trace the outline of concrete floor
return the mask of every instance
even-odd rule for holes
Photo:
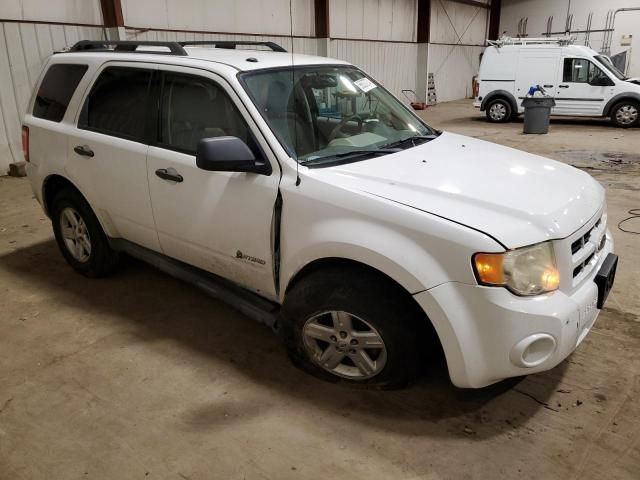
[[[437,105],[423,115],[434,126],[539,153],[582,166],[608,186],[609,220],[621,261],[614,290],[589,337],[567,361],[551,371],[472,392],[451,387],[442,368],[407,390],[390,392],[360,391],[323,383],[293,368],[271,331],[187,285],[132,260],[112,278],[88,281],[67,267],[53,242],[50,223],[32,197],[27,179],[0,178],[0,479],[100,478],[257,479],[344,478],[390,479],[539,478],[550,479],[638,479],[640,465],[640,237],[622,232],[615,227],[630,208],[640,208],[640,130],[621,131],[602,121],[555,121],[548,136],[522,136],[520,122],[504,125],[486,124],[467,101]],[[640,218],[623,225],[640,231]]]

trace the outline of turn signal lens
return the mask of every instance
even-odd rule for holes
[[[553,291],[559,288],[560,282],[560,275],[556,267],[553,246],[549,241],[534,245],[501,253],[476,253],[473,258],[473,264],[479,284],[493,286],[504,286],[517,295],[530,296]]]
[[[474,258],[476,271],[481,282],[487,284],[500,285],[504,284],[503,262],[504,254],[492,254],[478,253]]]

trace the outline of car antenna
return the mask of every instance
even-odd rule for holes
[[[295,185],[298,186],[300,185],[301,181],[299,174],[299,161],[297,157],[297,121],[295,115],[297,110],[296,106],[295,83],[294,58],[294,47],[293,28],[292,5],[292,0],[289,0],[290,12],[290,27],[291,49],[291,61],[292,67],[291,71],[292,83],[292,92],[294,105],[294,153],[296,156],[295,160],[296,162],[296,181]]]

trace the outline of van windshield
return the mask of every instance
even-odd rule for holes
[[[629,78],[623,74],[612,62],[608,56],[598,55],[594,58],[600,63],[608,70],[612,73],[620,80],[626,80]]]
[[[272,69],[242,74],[240,78],[245,88],[271,129],[288,153],[302,164],[309,164],[354,161],[395,152],[435,138],[438,132],[428,126],[399,101],[378,84],[358,69],[351,66],[320,66]]]

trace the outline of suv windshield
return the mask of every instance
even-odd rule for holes
[[[613,64],[609,57],[602,55],[598,55],[594,57],[608,70],[612,73],[620,80],[627,80],[628,78]]]
[[[241,79],[248,93],[278,139],[291,156],[304,164],[354,161],[394,152],[434,138],[438,133],[426,125],[406,107],[383,88],[353,66],[311,66],[258,71],[242,74]]]

